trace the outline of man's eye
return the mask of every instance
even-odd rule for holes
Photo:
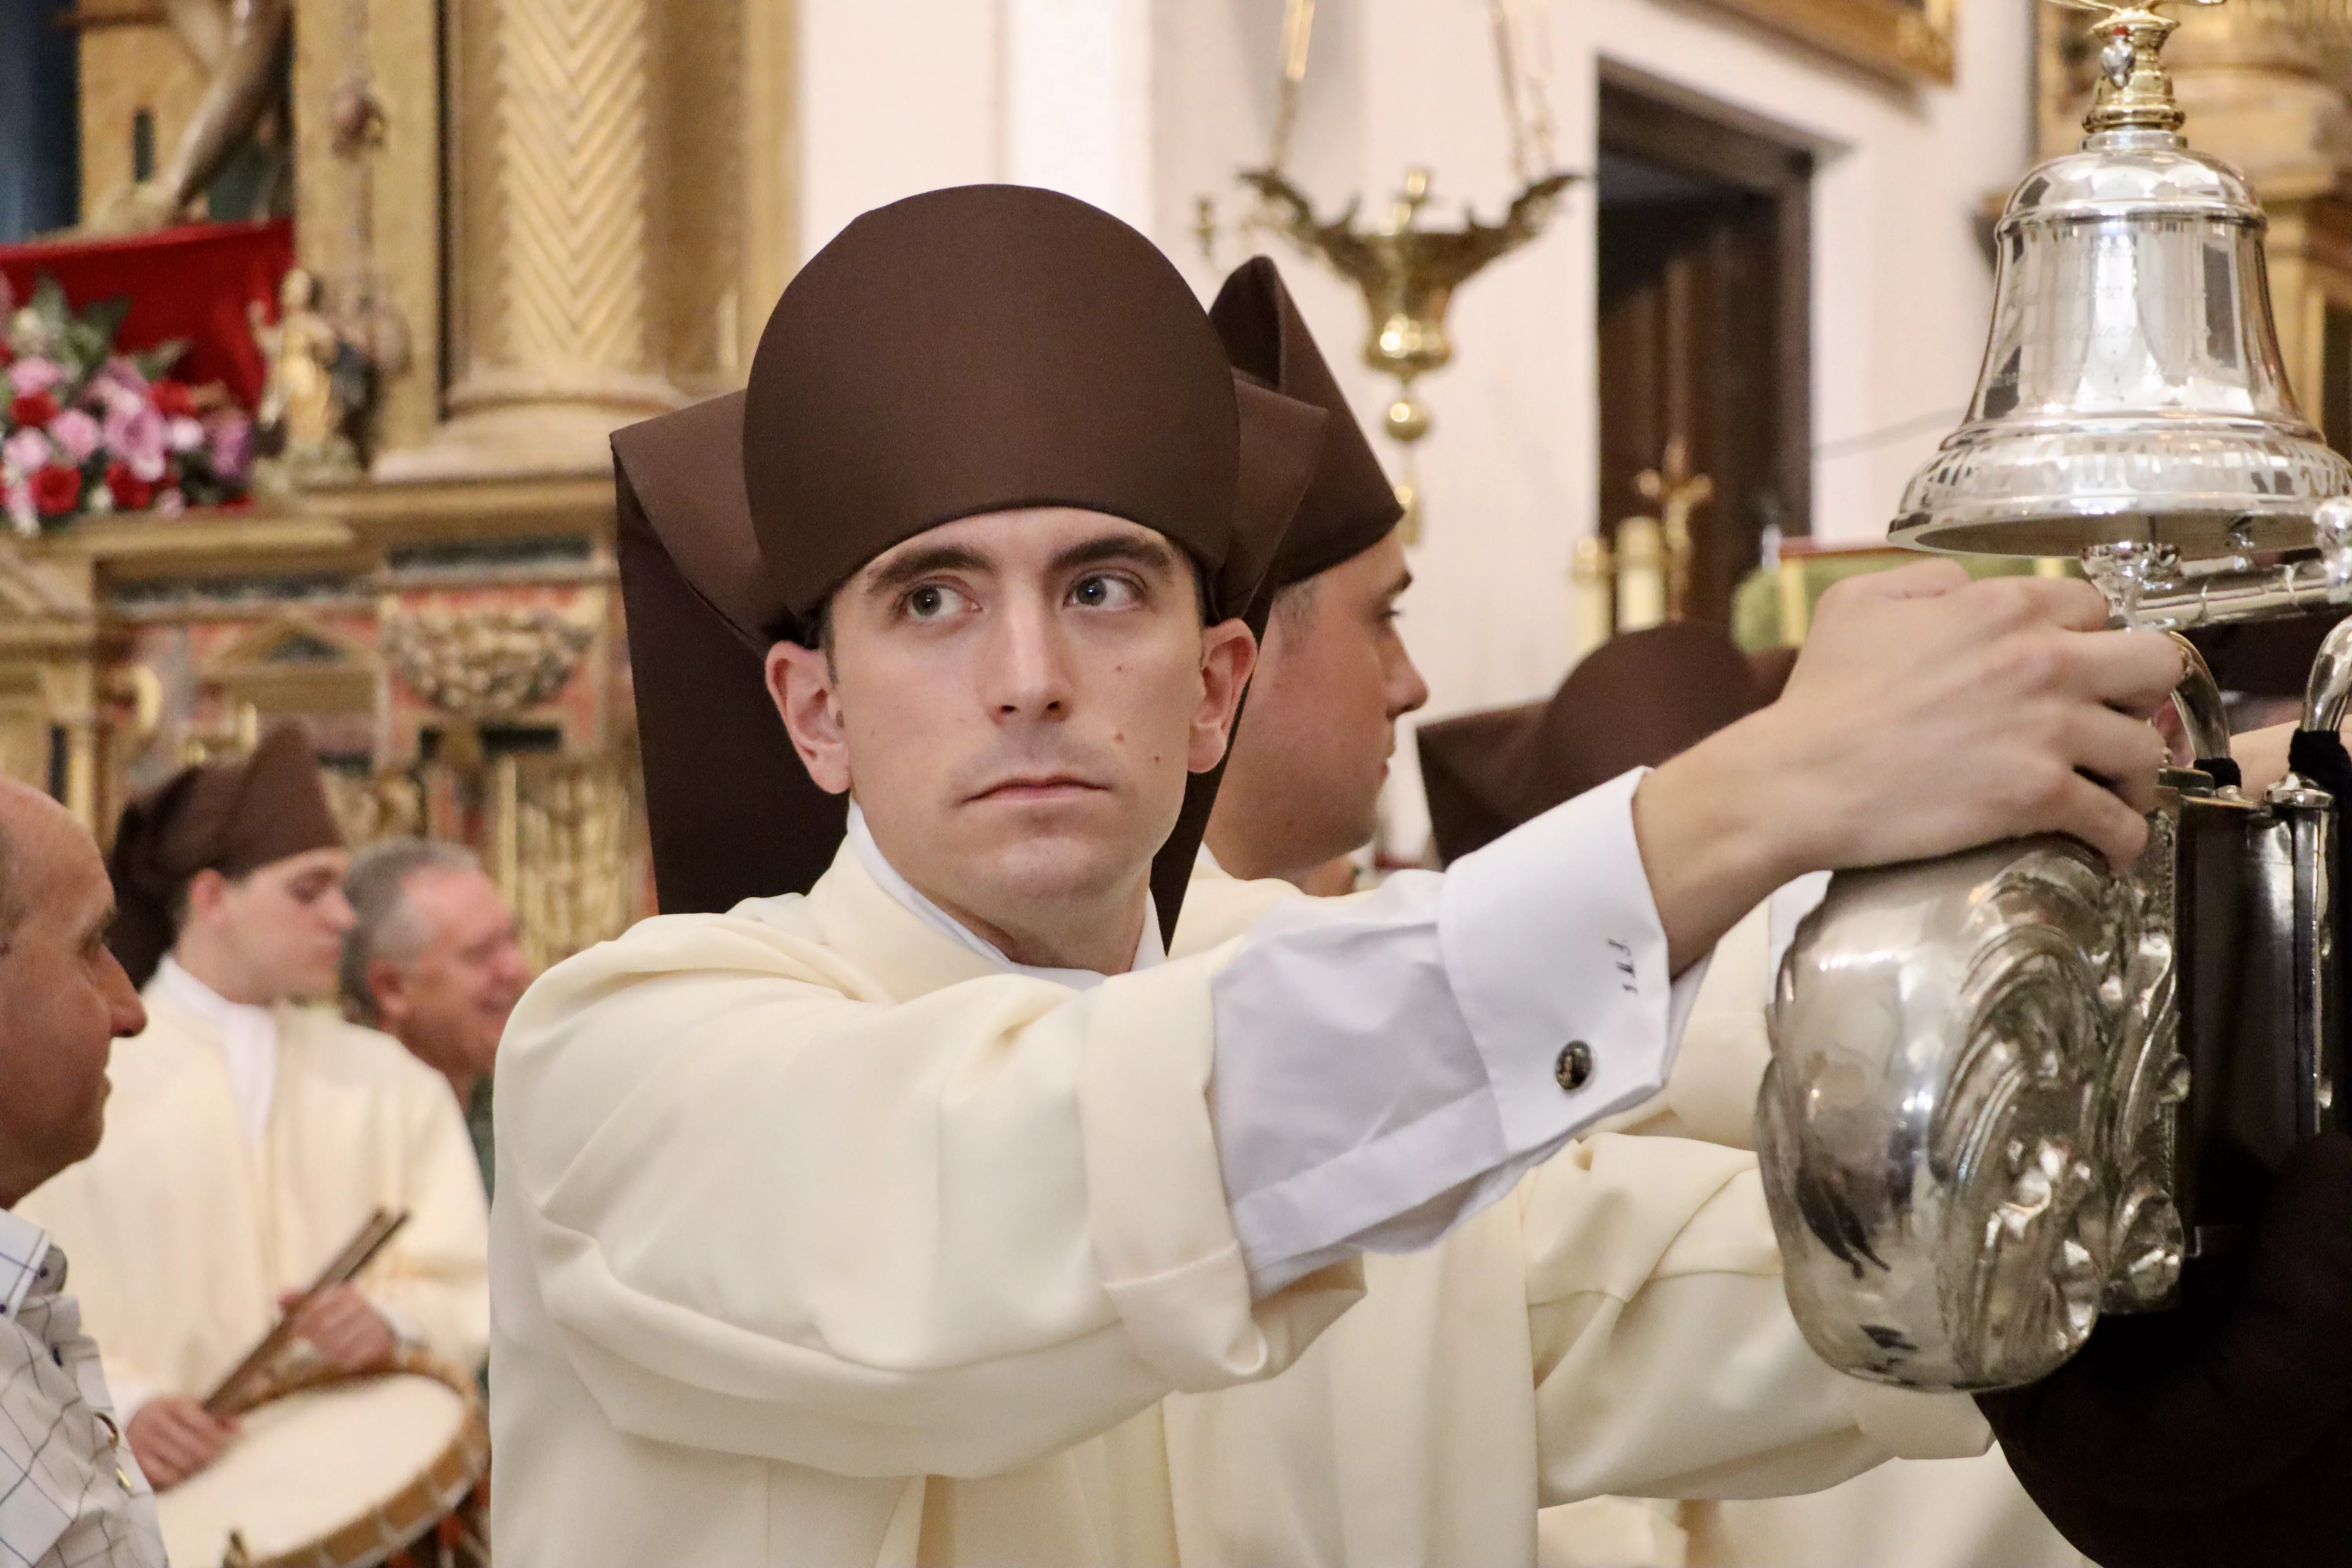
[[[1124,578],[1111,575],[1096,575],[1079,579],[1071,591],[1071,601],[1081,607],[1116,609],[1131,606],[1139,601],[1139,593],[1135,584]]]
[[[902,609],[908,617],[919,620],[938,619],[953,613],[965,603],[964,596],[952,588],[942,584],[922,584],[909,590],[901,601]]]

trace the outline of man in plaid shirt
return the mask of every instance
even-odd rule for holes
[[[88,833],[55,801],[20,784],[0,779],[0,1566],[160,1568],[165,1562],[152,1493],[118,1427],[94,1342],[81,1331],[79,1305],[64,1290],[68,1261],[40,1227],[11,1212],[27,1193],[95,1149],[102,1131],[110,1041],[144,1028],[143,1005],[105,942],[115,903],[104,864]]]

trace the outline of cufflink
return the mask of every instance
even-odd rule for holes
[[[1581,1039],[1568,1044],[1559,1054],[1555,1068],[1555,1079],[1564,1092],[1573,1093],[1582,1089],[1591,1079],[1593,1066],[1591,1047]]]

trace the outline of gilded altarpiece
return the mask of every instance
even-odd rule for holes
[[[330,764],[338,805],[356,840],[416,831],[476,847],[518,906],[530,958],[541,964],[612,934],[651,909],[625,635],[614,563],[609,430],[740,383],[759,328],[793,265],[791,0],[297,0],[290,72],[296,248],[335,310],[374,310],[407,351],[382,365],[364,425],[364,473],[232,510],[86,520],[36,540],[0,540],[0,770],[51,790],[106,838],[126,796],[191,759],[236,752],[272,720],[301,719]],[[88,184],[116,179],[131,130],[169,146],[194,99],[161,6],[116,4],[82,34]],[[357,89],[381,106],[381,132],[360,156],[331,136],[337,106]]]

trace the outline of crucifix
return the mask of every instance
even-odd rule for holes
[[[1676,435],[1667,442],[1661,468],[1643,470],[1634,479],[1638,491],[1658,506],[1666,573],[1665,616],[1670,622],[1683,620],[1688,613],[1694,552],[1689,523],[1692,512],[1716,499],[1716,483],[1710,476],[1693,473],[1687,439]]]

